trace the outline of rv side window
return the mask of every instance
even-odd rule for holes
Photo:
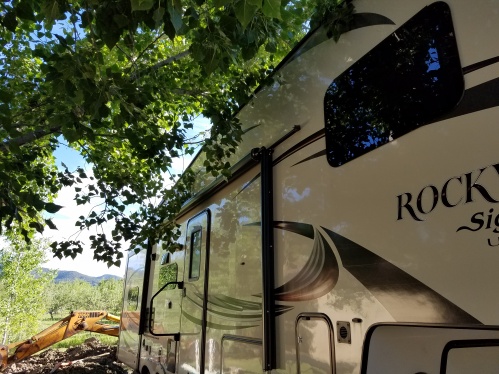
[[[326,92],[324,102],[327,158],[331,166],[338,167],[436,119],[455,107],[462,97],[464,89],[464,82],[449,8],[444,2],[436,2],[426,7],[354,64],[331,83]]]
[[[161,266],[159,273],[159,283],[160,287],[161,287],[167,283],[172,282],[177,282],[178,268],[178,267],[177,263],[169,263],[171,264],[166,264]],[[172,284],[168,286],[164,289],[176,289],[176,284]]]
[[[201,253],[202,235],[202,231],[200,227],[199,229],[192,232],[190,240],[190,261],[189,276],[189,280],[194,280],[199,278],[200,272]]]
[[[134,311],[138,309],[139,293],[139,287],[137,286],[135,287],[131,287],[128,291],[127,299],[128,303],[128,310],[130,311]]]

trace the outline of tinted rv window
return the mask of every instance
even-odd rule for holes
[[[190,262],[189,279],[191,280],[199,278],[200,272],[201,253],[202,235],[201,236],[202,231],[201,229],[194,231],[191,235],[190,258]]]
[[[354,64],[331,83],[326,92],[324,100],[327,158],[330,165],[337,167],[436,119],[456,106],[463,94],[464,84],[449,7],[444,3],[438,2],[426,7]]]

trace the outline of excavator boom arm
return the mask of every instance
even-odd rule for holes
[[[120,318],[110,314],[105,311],[73,311],[71,314],[55,323],[51,326],[27,340],[14,343],[4,346],[0,345],[1,370],[5,369],[8,365],[28,357],[56,343],[72,336],[81,331],[89,331],[114,336],[118,336],[119,332],[119,326],[100,323],[99,322],[104,319],[119,323]],[[9,350],[15,349],[13,354],[9,357]]]

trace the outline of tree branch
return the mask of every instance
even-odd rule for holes
[[[131,79],[134,80],[138,79],[140,76],[149,74],[160,69],[161,68],[172,63],[181,59],[189,55],[191,51],[187,50],[176,55],[172,56],[153,65],[142,70],[131,75]]]
[[[8,152],[10,146],[21,146],[33,141],[55,133],[60,133],[61,126],[56,126],[48,129],[42,129],[33,131],[15,138],[8,141],[4,141],[0,146],[0,152]],[[153,65],[131,75],[131,80],[137,80],[140,76],[149,74],[162,68],[189,55],[191,51],[187,50],[159,62]],[[172,89],[173,92],[178,95],[188,95],[195,96],[200,95],[202,96],[206,94],[205,92],[181,89]],[[104,136],[102,133],[100,136]]]
[[[4,141],[0,146],[0,152],[4,153],[9,151],[9,146],[16,146],[18,147],[51,134],[60,133],[61,126],[55,126],[50,128],[46,129],[35,130],[31,132],[12,139],[8,141]]]

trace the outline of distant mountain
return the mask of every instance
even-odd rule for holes
[[[57,270],[57,275],[54,282],[70,282],[76,280],[82,280],[92,284],[92,285],[96,285],[100,282],[104,280],[110,279],[114,279],[118,280],[123,278],[115,275],[107,274],[98,277],[94,277],[79,273],[80,272],[73,271]],[[45,271],[49,271],[51,269],[44,269]]]

